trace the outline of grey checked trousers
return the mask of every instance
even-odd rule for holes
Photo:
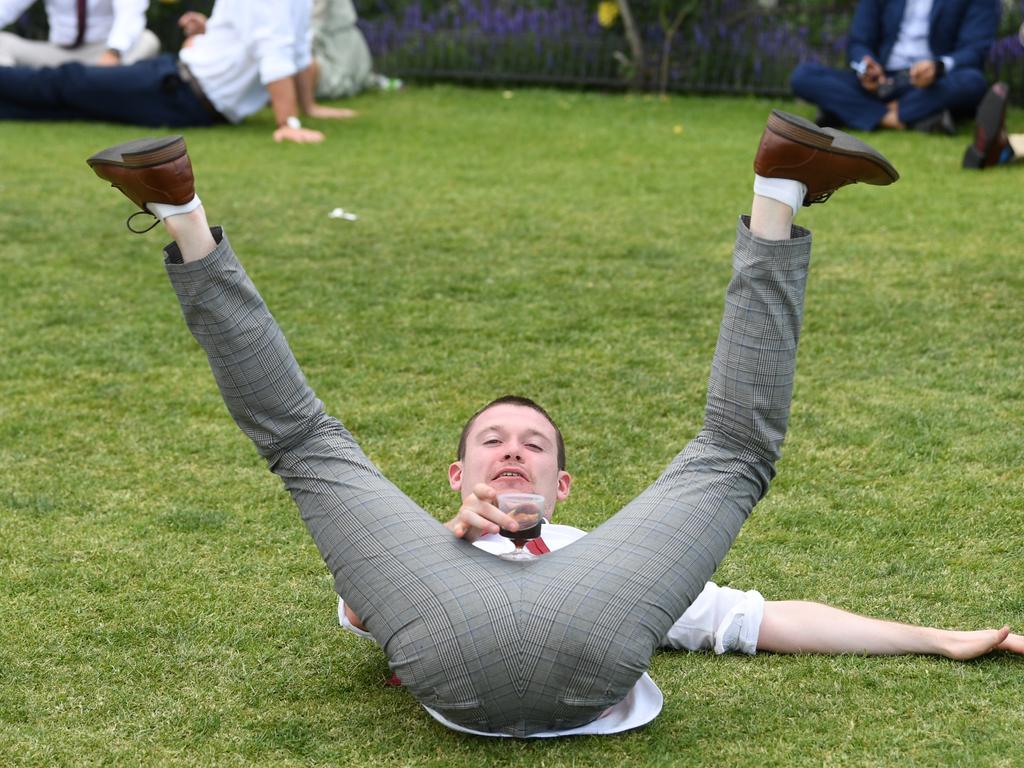
[[[219,229],[217,248],[203,260],[179,265],[175,245],[167,247],[166,267],[191,332],[207,353],[211,369],[231,415],[291,493],[340,593],[384,649],[391,667],[415,698],[457,724],[476,730],[521,736],[583,725],[628,694],[664,635],[710,579],[755,504],[767,493],[788,421],[811,240],[809,232],[795,227],[792,240],[775,242],[755,239],[742,219],[738,226],[731,278],[710,377],[704,427],[650,487],[584,539],[526,564],[503,561],[457,538],[380,474],[339,421],[330,416],[307,383],[276,322]]]

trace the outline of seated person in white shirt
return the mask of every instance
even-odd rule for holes
[[[315,97],[325,99],[337,99],[352,96],[380,82],[381,77],[372,71],[372,57],[365,39],[357,25],[357,13],[351,0],[315,0],[313,4],[312,28],[314,56],[309,84],[315,89]],[[189,48],[198,36],[205,33],[208,19],[204,14],[192,11],[182,15],[178,22],[186,38],[182,48]]]
[[[49,40],[29,40],[9,32],[0,32],[0,66],[28,66],[33,67],[56,66],[70,61],[103,66],[130,64],[159,55],[161,42],[146,26],[146,12],[149,5],[148,0],[88,0],[79,8],[78,0],[44,0],[49,30]],[[32,5],[35,0],[0,0],[0,29],[11,25]]]
[[[1024,636],[1010,633],[1009,628],[961,631],[909,625],[850,613],[821,603],[802,601],[768,601],[756,590],[743,591],[710,582],[664,637],[662,647],[667,649],[755,655],[759,651],[784,653],[855,654],[878,655],[927,654],[965,661],[997,650],[1024,654]],[[510,521],[495,505],[504,483],[482,474],[479,467],[467,466],[466,442],[477,428],[482,415],[503,408],[532,408],[547,418],[547,414],[528,398],[505,396],[485,406],[466,423],[461,437],[457,461],[449,466],[449,483],[462,497],[462,507],[446,525],[454,534],[495,555],[513,550],[513,542],[497,532]],[[599,734],[612,733],[644,725],[656,717],[662,706],[662,694],[646,672],[636,684],[632,693],[591,724],[562,733],[552,732],[544,736]],[[537,553],[557,550],[586,535],[584,530],[548,522],[542,527],[541,545],[531,548]],[[353,633],[372,639],[353,610],[339,597],[338,610],[339,624]],[[557,500],[568,498],[572,480],[568,473],[560,473]],[[497,735],[464,729],[425,706],[430,715],[451,729],[482,735]],[[560,443],[562,434],[552,422]],[[400,679],[392,677],[391,684],[400,684]]]
[[[150,126],[207,126],[225,122],[238,123],[271,103],[277,126],[273,134],[275,141],[318,142],[325,138],[321,132],[303,127],[299,119],[300,112],[316,118],[348,118],[353,112],[321,106],[313,99],[310,6],[309,0],[217,0],[204,33],[177,57],[170,54],[110,70],[73,63],[38,70],[21,67],[0,68],[0,120],[100,120]]]

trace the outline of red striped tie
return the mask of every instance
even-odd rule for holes
[[[86,27],[86,10],[87,0],[77,0],[77,36],[73,48],[77,48],[81,46],[85,39]]]
[[[550,550],[542,538],[538,538],[529,541],[526,545],[526,549],[536,556],[539,556],[550,552]]]

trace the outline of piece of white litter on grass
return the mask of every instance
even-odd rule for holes
[[[328,213],[328,217],[334,219],[343,219],[349,221],[357,221],[359,217],[355,214],[347,211],[339,207],[332,210]]]

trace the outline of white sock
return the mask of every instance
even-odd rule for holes
[[[753,190],[754,194],[773,199],[792,207],[794,218],[799,211],[807,194],[807,187],[801,182],[789,179],[763,177],[755,173],[755,178]]]
[[[146,202],[146,206],[160,222],[171,216],[188,213],[196,209],[202,204],[198,195],[195,195],[191,201],[182,205],[176,205],[161,203]]]

